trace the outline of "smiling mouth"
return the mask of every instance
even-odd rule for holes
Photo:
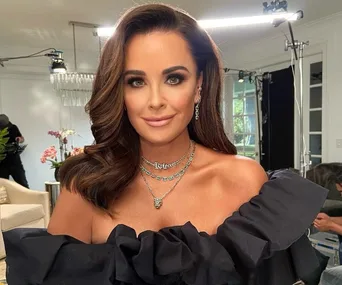
[[[146,123],[150,126],[155,127],[161,127],[166,125],[170,123],[174,116],[164,116],[166,117],[154,118],[143,118]]]

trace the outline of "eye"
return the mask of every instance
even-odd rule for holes
[[[139,88],[143,86],[144,86],[145,83],[143,79],[141,78],[131,78],[127,80],[127,84],[134,88]]]
[[[184,76],[180,74],[172,74],[174,75],[169,75],[166,82],[171,85],[177,85],[181,84],[184,80]]]

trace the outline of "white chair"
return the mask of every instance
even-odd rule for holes
[[[0,187],[4,187],[7,193],[7,203],[0,204],[0,258],[4,258],[6,256],[2,232],[17,228],[47,228],[49,222],[50,216],[49,194],[44,191],[39,191],[28,189],[15,182],[5,179],[0,178]]]

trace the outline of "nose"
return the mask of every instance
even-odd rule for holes
[[[150,91],[149,98],[149,108],[152,109],[157,110],[163,108],[166,104],[165,105],[165,100],[162,95],[162,93],[159,86],[156,85],[151,87],[149,93]]]

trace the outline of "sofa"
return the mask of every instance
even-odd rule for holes
[[[0,258],[4,258],[6,256],[2,232],[17,228],[47,228],[50,217],[50,213],[49,194],[44,191],[39,191],[28,189],[10,180],[0,178],[0,225],[1,229],[0,234]]]

